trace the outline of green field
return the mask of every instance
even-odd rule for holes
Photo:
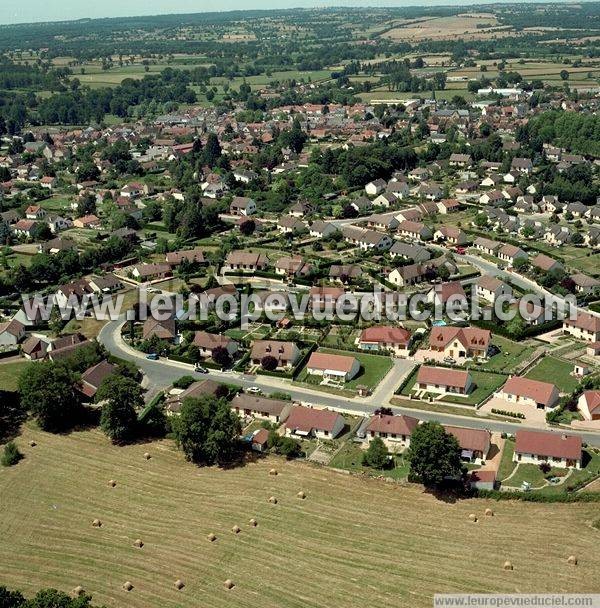
[[[0,389],[8,391],[16,391],[19,376],[25,368],[33,364],[25,359],[20,359],[22,360],[4,362],[0,361]]]
[[[551,356],[546,356],[534,367],[526,374],[526,377],[536,380],[554,383],[561,393],[569,393],[574,391],[578,385],[578,380],[571,375],[573,368],[573,363],[564,361]]]
[[[395,479],[406,479],[409,472],[410,466],[407,460],[401,455],[395,457],[393,468],[381,470],[376,470],[362,464],[362,457],[364,452],[358,444],[348,441],[335,456],[329,464],[330,467],[348,470],[355,473],[362,473],[372,476],[383,476]]]
[[[245,607],[259,600],[264,608],[299,608],[307,606],[431,606],[435,592],[596,592],[600,562],[597,541],[588,524],[598,518],[597,504],[541,504],[482,500],[444,501],[424,492],[420,486],[399,486],[364,477],[339,475],[320,467],[270,458],[232,469],[198,468],[186,462],[170,441],[115,448],[96,430],[56,436],[42,433],[28,425],[16,442],[26,457],[15,467],[0,470],[0,565],[2,583],[31,595],[39,588],[51,586],[69,592],[78,584],[109,608],[188,608],[205,605],[214,608]],[[581,557],[577,568],[567,567],[565,558],[572,553]],[[503,571],[501,564],[508,559],[515,565],[512,572]],[[135,586],[129,594],[121,588],[128,579]],[[234,580],[235,589],[225,590],[223,580]],[[496,512],[493,518],[482,517],[487,506]],[[481,516],[477,525],[468,520],[470,512]],[[186,584],[180,592],[173,585],[178,578]],[[211,531],[219,538],[212,544],[205,539]],[[102,520],[102,528],[91,527],[94,517]],[[145,543],[141,550],[132,545],[137,537]],[[249,527],[249,518],[257,518],[258,528]],[[235,524],[243,529],[237,536],[230,531]],[[275,478],[267,473],[273,466],[280,472]],[[266,500],[272,495],[280,499],[276,506]],[[306,501],[295,497],[300,490],[306,492]],[[116,479],[116,488],[108,487],[109,479]]]

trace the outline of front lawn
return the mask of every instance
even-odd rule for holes
[[[544,486],[547,478],[554,477],[563,477],[568,474],[568,469],[560,468],[553,468],[546,474],[543,473],[537,464],[523,463],[517,464],[517,469],[514,475],[508,480],[507,485],[514,487],[520,488],[523,482],[529,482],[533,488],[536,488]]]
[[[514,439],[507,438],[504,444],[501,460],[498,471],[497,478],[501,481],[507,478],[513,471],[516,465],[516,463],[512,460],[514,455],[515,443]]]
[[[600,451],[590,448],[583,450],[582,469],[578,470],[573,470],[567,481],[563,485],[555,486],[554,485],[544,488],[544,492],[553,494],[562,492],[567,488],[581,483],[590,482],[600,474]]]
[[[501,374],[497,374],[470,370],[473,381],[476,387],[467,397],[463,397],[452,395],[443,396],[442,400],[452,403],[471,405],[477,405],[483,401],[502,386],[505,382],[507,377]]]
[[[540,360],[540,362],[526,374],[526,377],[536,380],[554,383],[561,393],[571,393],[576,389],[579,383],[577,379],[570,375],[573,370],[573,364],[556,358],[551,356],[546,356]]]
[[[343,385],[343,388],[349,390],[356,390],[356,386],[363,385],[371,389],[375,389],[392,367],[392,360],[386,356],[368,354],[349,351],[340,351],[332,349],[321,348],[316,352],[331,354],[350,356],[356,358],[360,364],[360,370],[356,377]],[[307,381],[310,381],[310,376],[306,375]],[[304,378],[306,370],[303,370],[302,375]]]

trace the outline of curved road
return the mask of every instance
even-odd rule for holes
[[[99,333],[98,339],[110,352],[119,357],[134,362],[146,376],[147,387],[150,395],[169,386],[182,375],[195,375],[199,380],[208,378],[246,388],[256,386],[266,394],[277,391],[284,391],[297,401],[312,404],[355,415],[370,415],[379,407],[383,405],[388,406],[392,391],[382,395],[381,385],[373,396],[366,398],[348,398],[328,394],[307,388],[295,386],[288,382],[267,376],[251,376],[244,374],[211,370],[206,374],[195,373],[191,365],[164,359],[152,361],[126,344],[121,337],[121,327],[125,321],[119,320],[107,323]],[[520,429],[541,430],[536,427],[529,427],[525,424],[489,420],[450,414],[431,412],[411,408],[392,406],[394,413],[412,416],[424,420],[434,420],[443,424],[482,429],[513,434]],[[394,360],[398,362],[382,383],[390,387],[396,387],[401,383],[402,379],[412,368],[412,363],[404,360]],[[578,434],[590,445],[600,446],[600,434],[592,432],[569,430],[569,434]],[[547,427],[551,431],[564,434],[565,430]]]

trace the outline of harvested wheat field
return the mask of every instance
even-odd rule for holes
[[[231,470],[201,469],[185,462],[170,441],[115,448],[96,430],[61,436],[47,435],[28,427],[17,441],[26,458],[15,467],[0,470],[0,582],[31,594],[40,587],[52,586],[69,592],[79,586],[109,607],[169,608],[198,606],[235,607],[258,605],[267,607],[346,606],[430,606],[433,592],[598,591],[597,573],[600,569],[599,532],[589,525],[598,518],[598,504],[549,505],[472,500],[452,504],[438,500],[419,489],[342,475],[304,464],[268,459]],[[570,555],[577,556],[577,566],[566,563]],[[490,506],[494,516],[484,516]],[[279,475],[268,475],[275,466]],[[231,533],[236,524],[242,531]],[[117,480],[114,488],[106,480]],[[102,526],[91,525],[98,518]],[[513,569],[503,569],[506,561]]]

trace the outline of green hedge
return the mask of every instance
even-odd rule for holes
[[[599,502],[600,502],[600,492],[591,492],[571,493],[567,492],[555,494],[547,494],[537,491],[526,492],[512,491],[486,490],[472,490],[472,496],[478,498],[484,498],[493,499],[498,501],[507,500],[520,500],[526,502],[551,503]]]

